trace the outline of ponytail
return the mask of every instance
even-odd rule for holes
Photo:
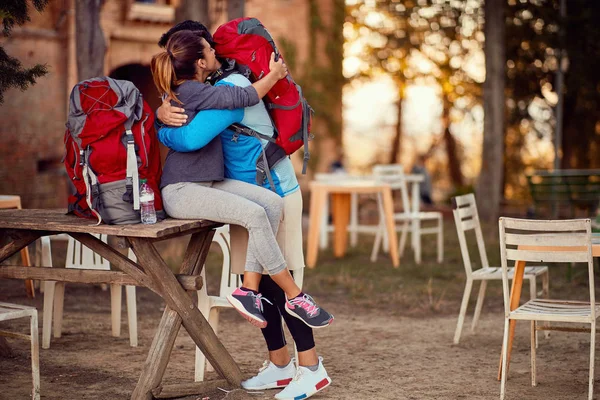
[[[204,40],[202,32],[180,31],[173,34],[169,39],[166,45],[166,50],[154,56],[151,62],[151,69],[154,81],[159,93],[168,95],[179,104],[183,104],[174,93],[173,88],[187,80],[191,80],[195,79],[197,70],[196,61],[202,58],[206,40]]]
[[[171,57],[166,50],[152,57],[151,68],[154,82],[160,94],[166,94],[181,105],[182,103],[177,97],[175,93],[173,92],[172,87],[176,80],[176,77]]]

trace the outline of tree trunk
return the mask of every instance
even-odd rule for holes
[[[244,17],[245,0],[228,0],[227,3],[227,13],[229,20],[240,18]]]
[[[451,180],[455,188],[462,187],[464,183],[463,175],[461,169],[461,162],[458,151],[458,146],[456,140],[450,131],[448,122],[445,127],[443,134],[448,162],[448,167]],[[445,110],[444,113],[448,113],[450,112]]]
[[[401,152],[402,130],[402,98],[399,98],[397,105],[397,118],[395,134],[391,147],[389,164],[399,164],[401,157]]]
[[[106,48],[105,40],[100,23],[100,12],[103,4],[103,0],[76,0],[75,21],[77,63],[78,75],[78,81],[100,76],[104,76],[104,59]]]
[[[496,219],[499,214],[500,201],[503,193],[502,186],[504,128],[504,101],[505,73],[504,69],[505,61],[505,43],[504,0],[486,0],[484,5],[485,21],[484,31],[485,35],[485,47],[486,79],[483,85],[484,113],[484,133],[483,138],[482,165],[477,187],[479,213],[482,219],[490,222]]]
[[[199,22],[205,25],[210,29],[213,21],[210,20],[209,7],[209,0],[181,0],[179,5],[176,10],[175,15],[176,22],[181,22],[187,20],[191,20]]]

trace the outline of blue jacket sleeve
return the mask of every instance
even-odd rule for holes
[[[223,109],[219,110],[213,109],[199,111],[189,124],[178,128],[168,127],[163,127],[159,130],[158,135],[160,142],[171,149],[180,152],[189,152],[197,150],[205,146],[229,126],[232,124],[241,122],[244,116],[244,109],[238,108],[239,109],[227,110]]]

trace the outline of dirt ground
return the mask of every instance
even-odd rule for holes
[[[306,270],[304,286],[325,308],[335,314],[336,320],[329,328],[314,331],[318,350],[333,383],[314,399],[401,399],[498,399],[500,385],[496,379],[503,328],[502,294],[499,283],[489,284],[478,332],[471,334],[469,328],[478,286],[474,288],[460,346],[451,345],[465,280],[464,270],[453,224],[448,218],[444,226],[445,251],[443,264],[435,263],[435,246],[424,245],[423,264],[415,265],[410,251],[402,258],[400,268],[394,269],[386,256],[381,256],[375,264],[369,260],[373,236],[363,240],[342,259],[336,259],[330,251],[320,251],[317,269]],[[110,315],[110,294],[99,287],[73,284],[66,287],[62,338],[52,338],[51,348],[40,352],[42,398],[49,400],[97,399],[102,400],[128,399],[136,384],[164,307],[162,300],[147,289],[137,289],[139,345],[136,349],[129,346],[126,312],[123,303],[122,334],[119,339],[111,336]],[[507,388],[507,399],[586,399],[589,359],[589,334],[554,332],[548,341],[541,336],[537,357],[538,387],[531,387],[529,367],[529,323],[519,323]],[[221,313],[218,336],[237,362],[246,377],[254,376],[267,356],[261,333],[230,309]],[[0,359],[0,400],[20,400],[30,398],[31,379],[28,343],[9,339],[14,357]],[[193,382],[195,345],[183,328],[177,340],[163,384]],[[585,299],[587,291],[587,271],[559,265],[551,270],[551,293],[569,294]],[[39,327],[41,340],[43,294],[32,300],[26,298],[22,280],[0,280],[0,301],[37,306],[40,317]],[[200,396],[190,396],[184,400],[211,400],[270,399],[277,391],[249,394],[241,390],[228,393],[217,390]],[[212,250],[207,265],[209,293],[215,293],[221,256]],[[158,249],[170,265],[175,266],[183,253],[185,242]],[[493,235],[486,242],[491,265],[499,265],[498,241]],[[0,322],[0,329],[27,332],[26,321]],[[65,252],[53,244],[54,265],[65,259]],[[497,232],[497,226],[485,226],[484,232]],[[217,373],[207,374],[207,380],[218,380]]]
[[[499,383],[495,380],[502,333],[502,317],[500,313],[484,313],[479,331],[473,336],[468,330],[459,346],[451,345],[456,319],[454,315],[422,318],[390,317],[387,310],[356,310],[350,305],[336,303],[334,298],[323,298],[321,303],[335,313],[336,321],[330,328],[316,331],[316,339],[326,367],[333,381],[332,385],[314,399],[493,399],[499,396]],[[140,347],[131,348],[128,343],[126,319],[123,314],[122,338],[113,338],[110,333],[110,295],[97,287],[67,285],[63,337],[52,340],[50,349],[40,351],[42,399],[127,399],[135,385],[161,314],[162,304],[157,296],[145,289],[137,290]],[[517,337],[508,386],[508,399],[586,399],[587,387],[589,337],[585,335],[554,333],[549,340],[541,339],[538,353],[538,387],[531,388],[529,373],[528,324],[521,324],[517,331]],[[265,355],[262,338],[258,330],[246,322],[232,310],[222,312],[219,336],[247,376],[251,376],[260,367]],[[23,342],[8,340],[15,355],[11,358],[0,358],[0,400],[28,399],[31,382],[28,346]],[[193,381],[194,346],[188,335],[182,331],[179,336],[164,380],[165,384]],[[0,300],[37,306],[41,311],[42,295],[33,301],[25,298],[22,281],[0,281]],[[251,395],[238,390],[228,395],[220,391],[186,399],[271,399],[276,390]],[[2,328],[26,332],[25,323],[2,323]],[[206,379],[217,379],[216,373],[210,373]]]

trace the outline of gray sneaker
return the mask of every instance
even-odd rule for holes
[[[306,294],[302,295],[286,301],[285,309],[287,313],[303,321],[308,326],[314,329],[322,328],[328,326],[334,321],[334,316],[318,306],[310,295]]]
[[[272,304],[269,300],[263,298],[261,294],[256,294],[252,292],[237,288],[232,294],[227,296],[227,299],[232,306],[247,320],[253,325],[263,329],[267,326],[267,322],[262,313],[263,308],[262,301],[265,301]]]

